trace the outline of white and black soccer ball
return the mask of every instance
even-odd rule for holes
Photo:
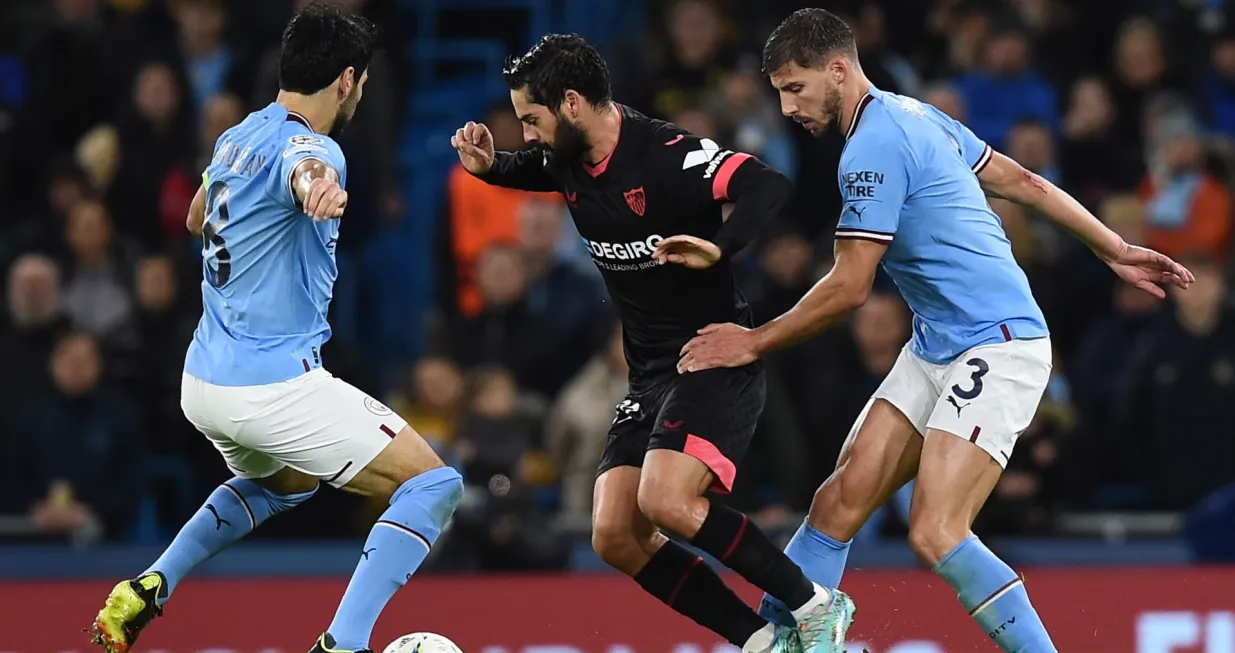
[[[451,640],[439,634],[426,632],[419,632],[402,636],[393,641],[384,649],[383,653],[462,653],[461,649]]]

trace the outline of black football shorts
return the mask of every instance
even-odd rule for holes
[[[751,441],[766,400],[766,379],[762,362],[738,368],[720,368],[678,375],[641,393],[628,395],[618,406],[600,461],[598,475],[616,467],[627,466],[641,467],[646,451],[654,449],[668,449],[683,452],[705,463],[716,478],[711,490],[724,493],[731,491],[737,469]]]

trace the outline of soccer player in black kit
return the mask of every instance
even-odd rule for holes
[[[790,181],[752,156],[726,149],[668,123],[650,119],[612,100],[607,66],[596,50],[577,35],[549,35],[503,71],[530,150],[495,153],[491,134],[483,124],[468,123],[451,138],[465,169],[490,184],[531,191],[561,192],[621,315],[631,394],[618,406],[599,467],[593,510],[593,547],[606,562],[635,579],[647,592],[749,653],[827,653],[844,651],[844,635],[852,619],[853,603],[844,593],[814,585],[746,516],[704,496],[708,490],[728,492],[765,403],[765,372],[760,364],[679,376],[676,366],[682,347],[708,323],[751,323],[749,307],[736,290],[729,259],[755,236],[764,219],[779,212],[791,191]],[[791,607],[799,625],[797,630],[770,625],[731,591],[713,569],[685,547],[662,535],[661,528],[680,536]],[[734,203],[729,219],[722,218],[722,205]]]

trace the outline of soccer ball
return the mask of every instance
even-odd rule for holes
[[[383,653],[462,653],[460,648],[448,638],[438,634],[426,632],[419,632],[406,635],[398,638],[392,642],[385,648]]]

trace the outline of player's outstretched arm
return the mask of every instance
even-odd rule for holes
[[[198,237],[202,236],[202,230],[205,219],[205,197],[206,187],[204,183],[197,190],[191,202],[186,220],[186,226],[189,232]]]
[[[791,309],[779,317],[753,330],[732,324],[708,325],[682,349],[678,367],[680,373],[696,372],[719,367],[735,367],[748,364],[767,353],[807,340],[830,326],[848,312],[864,304],[870,292],[878,265],[887,247],[887,242],[857,238],[837,238],[834,253],[835,262],[831,271],[822,279]]]
[[[521,190],[540,192],[558,191],[557,185],[544,169],[545,162],[543,153],[533,150],[514,152],[496,152],[491,132],[484,124],[469,121],[451,137],[451,146],[457,150],[461,165],[471,174],[492,185]]]
[[[1186,288],[1194,279],[1191,272],[1168,257],[1152,250],[1128,244],[1074,198],[1047,180],[1027,170],[1011,158],[994,151],[989,162],[978,174],[979,181],[987,195],[1022,204],[1031,208],[1067,230],[1083,242],[1124,280],[1158,297],[1165,297],[1161,284],[1168,284]]]

